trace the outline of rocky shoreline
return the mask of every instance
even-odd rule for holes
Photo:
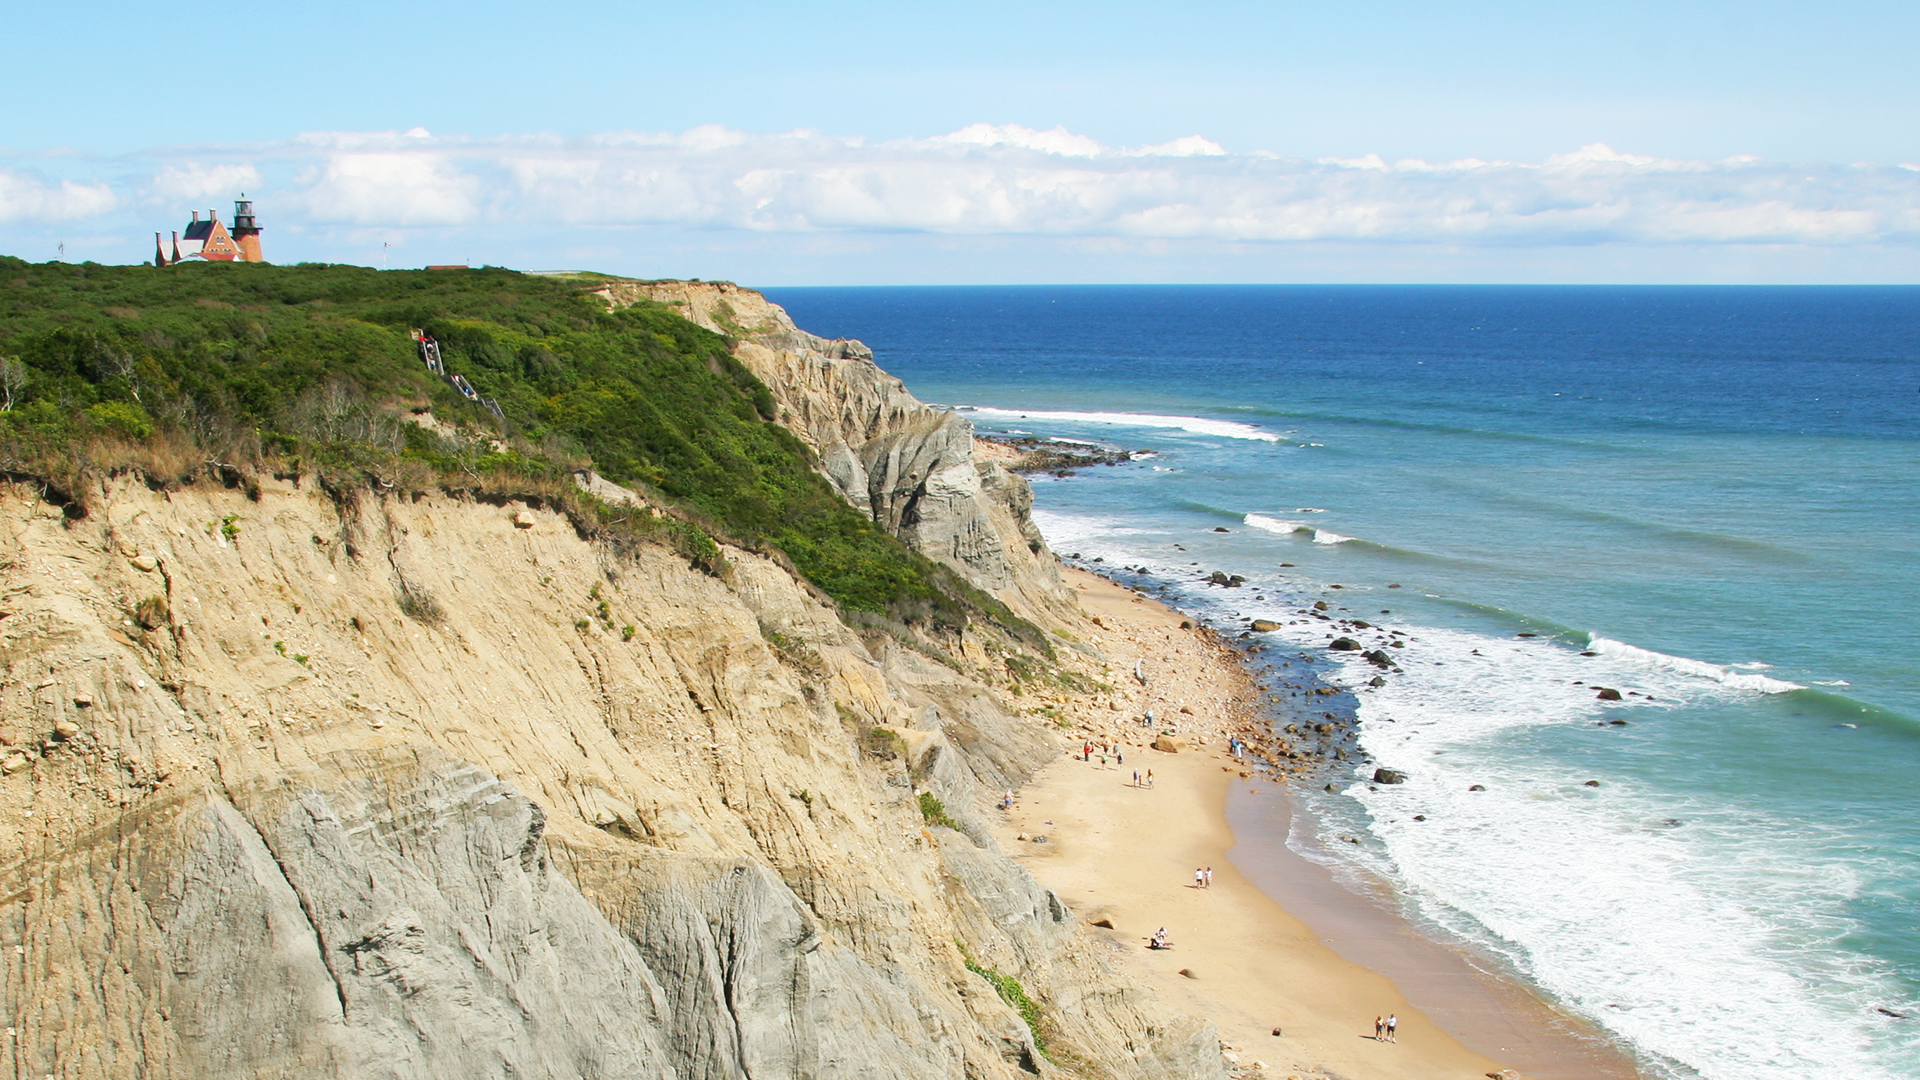
[[[975,434],[975,455],[982,460],[996,461],[1009,471],[1022,474],[1048,474],[1060,477],[1072,476],[1079,469],[1105,465],[1118,465],[1152,456],[1152,450],[1129,450],[1089,443],[1063,443],[1031,436]]]
[[[1404,639],[1324,600],[1303,601],[1295,615],[1326,623],[1332,636],[1327,652],[1361,651],[1379,672],[1367,683],[1349,687],[1336,679],[1324,653],[1269,644],[1264,637],[1280,625],[1264,618],[1228,624],[1181,610],[1181,614],[1233,653],[1258,692],[1253,719],[1234,733],[1244,746],[1243,759],[1263,767],[1273,781],[1328,788],[1369,759],[1359,744],[1358,692],[1367,685],[1377,686],[1400,669],[1393,653],[1405,648]],[[1168,582],[1142,567],[1115,566],[1074,556],[1062,556],[1064,562],[1179,610],[1178,598],[1168,595]],[[1241,588],[1246,579],[1220,571],[1198,571],[1193,583],[1202,587]]]

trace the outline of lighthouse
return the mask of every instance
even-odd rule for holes
[[[244,194],[236,202],[231,236],[240,249],[240,261],[253,262],[264,262],[260,240],[260,229],[253,211],[252,201],[245,198]]]

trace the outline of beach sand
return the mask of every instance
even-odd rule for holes
[[[1516,985],[1478,973],[1464,958],[1420,937],[1387,908],[1346,891],[1321,868],[1284,849],[1288,801],[1282,788],[1227,757],[1226,735],[1255,725],[1256,689],[1226,644],[1200,631],[1181,629],[1182,616],[1100,577],[1068,570],[1069,581],[1096,625],[1089,636],[1111,661],[1111,698],[1058,702],[1086,740],[1120,743],[1124,763],[1063,757],[1025,787],[999,827],[1001,842],[1087,924],[1112,923],[1095,931],[1109,939],[1117,966],[1217,1025],[1233,1061],[1250,1076],[1400,1080],[1484,1077],[1525,1062],[1524,1075],[1557,1080],[1622,1080],[1636,1075],[1630,1065]],[[1340,955],[1403,961],[1381,964],[1454,1030],[1443,1029],[1385,974]],[[1227,816],[1230,790],[1245,839],[1237,853],[1268,888],[1264,891],[1231,861],[1237,839]],[[1173,754],[1146,748],[1147,741],[1171,725],[1189,745]],[[1374,1040],[1374,1018],[1397,1013],[1398,1043]],[[1282,908],[1275,895],[1320,917],[1312,927]],[[1163,925],[1174,948],[1149,951],[1146,940]],[[1195,868],[1212,867],[1211,886],[1195,887]],[[1145,657],[1146,686],[1132,679],[1135,659]],[[1156,709],[1155,730],[1136,722],[1147,706]],[[1133,786],[1134,770],[1153,774],[1154,786]],[[1257,811],[1262,799],[1273,803],[1271,816]]]

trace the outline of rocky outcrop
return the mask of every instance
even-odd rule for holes
[[[1059,748],[1050,730],[1008,712],[991,686],[882,639],[870,647],[774,562],[731,549],[728,580],[701,574],[664,549],[618,553],[581,537],[561,514],[534,502],[477,503],[431,493],[331,497],[293,482],[263,479],[256,497],[210,485],[166,492],[119,480],[92,494],[90,515],[74,521],[24,485],[0,489],[0,993],[13,1030],[0,1059],[12,1076],[103,1077],[886,1077],[967,1080],[1055,1073],[1020,1017],[964,965],[960,949],[1022,982],[1043,1007],[1055,1057],[1089,1076],[1221,1077],[1213,1031],[1115,976],[1060,902],[994,846],[979,814]],[[925,824],[915,800],[922,789],[942,799],[959,831]],[[876,727],[893,730],[904,753],[871,753]]]
[[[782,421],[815,451],[821,469],[850,501],[922,553],[953,568],[1029,617],[1066,616],[1072,609],[1054,558],[1030,520],[1031,493],[1026,481],[998,463],[976,460],[971,423],[956,414],[926,406],[874,362],[872,351],[858,341],[824,339],[796,328],[785,311],[757,292],[724,283],[672,282],[612,282],[598,290],[614,307],[644,298],[668,304],[696,323],[734,340],[734,355],[773,391]]]

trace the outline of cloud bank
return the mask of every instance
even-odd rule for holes
[[[1260,152],[1231,152],[1198,134],[1145,147],[1112,147],[1070,131],[981,123],[937,137],[873,141],[805,130],[767,136],[708,125],[677,133],[619,132],[590,136],[437,137],[425,131],[312,133],[278,143],[155,150],[110,161],[0,160],[0,223],[58,222],[167,228],[190,207],[248,191],[272,225],[314,235],[520,228],[543,222],[578,243],[593,230],[644,227],[741,234],[1066,238],[1152,243],[1435,245],[1485,249],[1603,245],[1793,245],[1832,248],[1866,245],[1920,247],[1920,168],[1910,164],[1790,164],[1745,157],[1713,161],[1652,158],[1593,144],[1537,162],[1287,158]]]
[[[312,135],[262,156],[311,158],[285,198],[317,224],[465,225],[511,217],[536,217],[580,226],[664,224],[771,232],[847,231],[1050,235],[1272,242],[1343,240],[1518,244],[1755,242],[1821,244],[1920,240],[1920,173],[1908,167],[1788,165],[1743,158],[1719,161],[1668,160],[1618,153],[1599,143],[1542,162],[1288,159],[1262,154],[1233,154],[1197,135],[1142,149],[1112,148],[1070,131],[976,124],[940,137],[876,142],[801,132],[759,136],[707,125],[677,134],[617,133],[579,139],[436,139],[424,133]]]

